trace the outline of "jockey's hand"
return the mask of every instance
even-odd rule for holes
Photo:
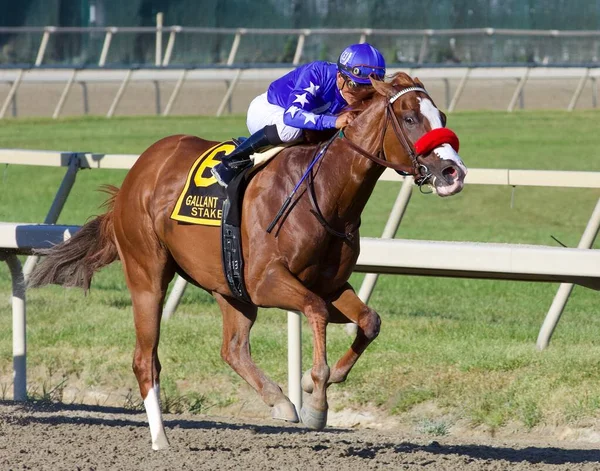
[[[341,129],[349,124],[353,121],[354,117],[352,113],[344,113],[337,117],[336,121],[335,126],[337,129]]]

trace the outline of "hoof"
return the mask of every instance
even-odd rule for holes
[[[311,370],[309,369],[303,374],[301,382],[301,386],[303,391],[309,394],[313,392],[314,388],[314,384],[313,380],[311,376]]]
[[[327,409],[323,411],[315,409],[311,407],[307,406],[303,406],[301,410],[301,418],[303,423],[308,427],[315,430],[321,430],[325,428],[327,419]]]
[[[282,420],[293,423],[298,423],[299,419],[295,407],[290,401],[277,403],[272,408],[272,418],[278,420]]]

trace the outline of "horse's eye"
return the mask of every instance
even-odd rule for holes
[[[405,117],[404,120],[408,125],[412,125],[415,124],[415,119],[412,117]]]

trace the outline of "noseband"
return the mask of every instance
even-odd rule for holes
[[[420,87],[410,87],[400,91],[391,97],[386,106],[386,120],[383,128],[378,147],[378,154],[383,155],[383,159],[368,152],[347,138],[341,129],[339,136],[345,138],[347,143],[355,150],[372,161],[385,167],[391,168],[405,175],[411,175],[415,176],[415,183],[421,187],[431,176],[428,167],[419,161],[422,154],[417,153],[409,141],[402,125],[393,110],[393,105],[396,100],[402,96],[410,92],[421,92],[429,96],[426,90]],[[398,140],[402,145],[412,164],[411,166],[391,162],[385,158],[385,153],[383,146],[385,135],[390,122]]]

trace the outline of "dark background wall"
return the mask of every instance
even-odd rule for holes
[[[164,12],[166,24],[190,26],[245,27],[359,27],[382,28],[476,28],[483,27],[537,29],[597,29],[600,25],[600,0],[128,0],[124,1],[100,0],[0,0],[0,26],[87,26],[91,24],[126,26],[152,25],[156,12]],[[96,9],[95,21],[90,16],[90,9]]]
[[[337,28],[410,29],[444,29],[491,28],[558,30],[598,30],[600,25],[600,0],[121,0],[0,0],[0,26],[155,26],[158,11],[164,14],[164,25],[229,28]],[[423,49],[423,36],[417,34],[398,37],[372,34],[368,40],[383,50],[390,63],[469,64],[477,63],[504,64],[595,64],[600,54],[600,41],[592,36],[577,38],[534,37],[516,34],[509,36],[490,36],[483,33],[475,36],[448,35],[432,37]],[[44,65],[95,65],[98,61],[104,38],[104,31],[89,33],[61,33],[52,35],[44,61]],[[185,33],[178,35],[171,63],[189,65],[223,64],[227,59],[234,35]],[[296,35],[250,35],[243,36],[236,63],[291,63],[297,42]],[[150,65],[154,63],[156,38],[155,33],[118,33],[114,36],[107,63],[115,65]],[[0,32],[0,64],[30,64],[34,62],[42,36],[42,32],[16,33]],[[345,45],[359,40],[355,33],[346,35],[312,35],[307,38],[302,61],[319,59],[334,60]],[[163,48],[168,39],[165,32]]]

